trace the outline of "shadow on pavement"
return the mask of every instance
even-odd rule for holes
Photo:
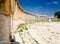
[[[19,43],[15,41],[16,42],[11,42],[11,44],[21,44]]]
[[[20,43],[15,41],[15,36],[14,35],[9,37],[10,39],[11,44],[20,44]]]

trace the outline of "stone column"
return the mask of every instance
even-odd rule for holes
[[[10,32],[10,26],[11,28],[10,23],[10,9],[9,5],[10,7],[10,2],[9,1],[11,0],[0,0],[0,44],[10,44],[9,36]]]

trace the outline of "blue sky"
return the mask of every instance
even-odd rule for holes
[[[20,4],[22,8],[28,12],[35,14],[45,15],[52,16],[53,16],[56,11],[60,11],[60,0],[19,0],[19,4]]]

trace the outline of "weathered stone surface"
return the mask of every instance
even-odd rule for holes
[[[10,34],[9,30],[10,26],[10,22],[8,21],[10,21],[9,17],[5,16],[3,15],[5,14],[0,14],[0,43],[2,41],[3,43],[3,41],[7,43],[9,40],[9,32]]]

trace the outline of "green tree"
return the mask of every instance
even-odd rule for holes
[[[24,30],[26,30],[27,32],[28,29],[26,25],[27,24],[22,23],[18,25],[17,30],[20,35],[20,36],[24,44],[25,42],[22,36],[21,36]],[[39,44],[38,41],[37,41],[31,36],[29,32],[26,33],[34,40],[36,44]]]
[[[17,30],[18,31],[21,38],[24,44],[25,42],[22,37],[23,36],[21,36],[24,30],[28,30],[27,26],[25,26],[27,25],[22,23],[18,25]]]
[[[60,11],[56,12],[55,11],[54,17],[58,18],[59,20],[60,16]]]

